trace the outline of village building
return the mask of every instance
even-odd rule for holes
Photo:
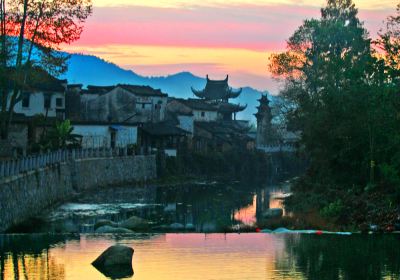
[[[229,102],[229,99],[234,98],[238,98],[242,91],[242,89],[235,91],[228,85],[229,76],[227,75],[226,79],[222,80],[210,80],[208,74],[206,77],[206,87],[202,90],[197,90],[192,88],[192,91],[198,98],[203,99],[208,101]]]
[[[57,120],[61,121],[65,119],[65,95],[67,87],[67,81],[58,79],[54,77],[41,68],[34,68],[27,80],[24,87],[20,93],[19,99],[15,105],[8,137],[7,143],[2,143],[3,146],[9,146],[8,150],[18,151],[21,154],[26,154],[29,147],[29,143],[33,143],[37,142],[42,132],[54,124]],[[1,153],[2,156],[8,153]]]
[[[247,106],[242,106],[239,104],[235,104],[229,103],[229,99],[234,99],[240,96],[242,89],[236,91],[231,88],[228,83],[229,79],[229,75],[223,80],[210,80],[207,74],[206,81],[206,87],[202,90],[197,90],[192,88],[192,92],[205,104],[208,104],[214,107],[217,111],[217,118],[219,119],[214,119],[214,121],[221,120],[227,121],[232,120],[236,120],[236,114],[241,111],[245,110]]]
[[[188,149],[188,143],[187,139],[191,133],[181,128],[174,123],[165,121],[167,122],[149,123],[144,125],[140,130],[140,145],[141,153],[147,154],[150,153],[157,153],[158,151],[162,151],[168,156],[172,157],[176,157],[181,149]]]
[[[72,122],[74,129],[74,133],[83,136],[82,141],[82,145],[86,147],[116,147],[137,146],[141,128],[146,124],[151,123],[162,123],[165,118],[165,110],[167,102],[167,94],[161,92],[148,86],[140,86],[119,84],[115,86],[89,86],[83,90],[81,85],[70,85],[67,97],[67,116]]]
[[[26,84],[27,86],[22,90],[20,101],[15,104],[14,111],[17,114],[21,114],[27,117],[32,117],[38,115],[42,115],[51,118],[56,118],[62,121],[65,117],[65,94],[67,86],[67,80],[60,80],[52,76],[45,71],[38,68],[33,71],[33,72]]]
[[[228,76],[226,79],[219,81],[210,80],[207,75],[207,84],[203,90],[196,90],[192,88],[193,93],[200,98],[194,99],[170,99],[167,106],[167,115],[176,120],[176,124],[180,127],[192,133],[190,140],[190,147],[194,150],[201,152],[214,151],[225,151],[237,147],[246,147],[253,148],[254,139],[247,135],[249,128],[249,122],[236,120],[236,113],[243,111],[246,107],[239,104],[230,103],[229,99],[236,98],[240,95],[241,90],[235,91],[228,85]]]

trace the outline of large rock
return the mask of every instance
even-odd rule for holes
[[[131,247],[124,246],[120,245],[115,245],[110,247],[101,254],[96,260],[92,262],[92,265],[106,276],[114,279],[118,278],[122,278],[131,277],[133,274],[132,262],[132,258],[134,251]]]
[[[101,227],[105,226],[118,227],[118,224],[110,220],[105,219],[101,219],[99,220],[94,224],[94,228],[95,230]]]
[[[141,230],[148,229],[149,227],[149,222],[146,220],[136,216],[133,216],[128,219],[120,223],[119,226],[125,228],[132,230]]]
[[[279,218],[283,216],[283,209],[279,208],[272,208],[267,210],[262,214],[263,218]]]
[[[185,228],[185,226],[183,224],[179,223],[173,223],[171,224],[170,224],[169,228],[172,230],[184,230]]]
[[[106,233],[132,233],[134,232],[130,230],[125,228],[120,227],[116,228],[116,227],[109,226],[105,225],[107,226],[102,226],[96,229],[95,232],[96,233],[101,233],[99,234]]]

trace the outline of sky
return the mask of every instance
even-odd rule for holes
[[[273,92],[278,91],[278,84],[269,75],[267,65],[271,53],[285,50],[286,40],[305,19],[319,16],[320,9],[324,4],[325,0],[205,0],[201,1],[189,0],[93,0],[94,10],[93,15],[87,20],[80,40],[63,48],[67,51],[95,55],[139,74],[150,76],[163,76],[184,71],[189,71],[204,78],[208,73],[211,79],[222,79],[229,73],[232,86],[251,86],[258,89]],[[396,0],[355,0],[361,18],[373,38],[377,33],[384,25],[384,19],[395,12]]]

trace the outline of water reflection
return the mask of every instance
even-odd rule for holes
[[[102,236],[81,235],[67,236],[41,236],[19,235],[0,236],[0,280],[26,279],[107,279],[90,264],[106,248],[117,243],[133,247],[135,251],[133,262],[135,274],[131,279],[147,280],[152,279],[174,280],[187,279],[250,279],[254,280],[301,279],[335,280],[344,279],[400,279],[400,238],[395,235],[364,236],[360,235],[347,236],[285,235],[254,234],[169,234],[117,236],[110,235]]]
[[[224,232],[233,228],[251,226],[261,217],[263,212],[270,208],[282,207],[280,195],[287,191],[282,185],[275,187],[268,186],[258,187],[236,184],[199,184],[195,185],[185,185],[170,187],[153,187],[135,188],[123,187],[103,190],[95,193],[90,193],[47,214],[34,221],[31,226],[23,226],[16,228],[14,232],[93,233],[96,221],[107,219],[116,222],[122,221],[134,215],[152,221],[152,231],[161,232],[175,231],[179,226],[189,231],[204,232]],[[175,228],[171,228],[173,224]]]

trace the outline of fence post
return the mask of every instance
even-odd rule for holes
[[[10,176],[14,176],[15,172],[15,161],[13,160],[11,161],[10,172]]]
[[[39,169],[38,159],[38,155],[35,155],[34,158],[34,168],[35,170]]]
[[[19,160],[16,160],[15,173],[16,175],[20,174],[20,168],[21,160],[17,159]]]
[[[4,177],[4,162],[0,162],[0,178]]]
[[[42,169],[44,166],[44,155],[42,154],[40,154],[39,159],[39,163],[40,161],[39,165]]]
[[[4,164],[4,177],[8,177],[9,175],[9,165],[8,161],[5,161]]]

